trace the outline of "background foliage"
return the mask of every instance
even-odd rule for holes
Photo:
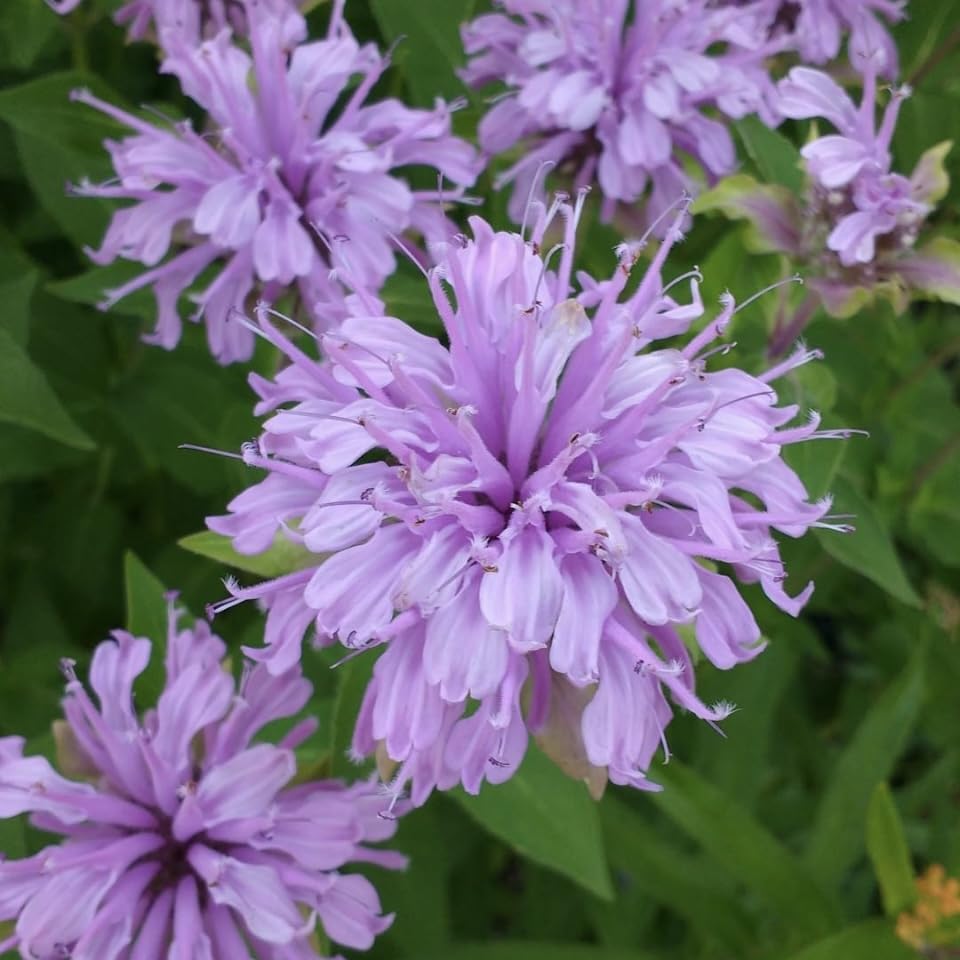
[[[801,445],[790,451],[813,496],[834,490],[838,511],[857,514],[855,535],[823,534],[785,548],[793,587],[814,576],[818,591],[798,622],[758,602],[755,612],[772,644],[763,657],[726,675],[700,664],[704,699],[732,699],[741,708],[725,725],[726,738],[682,715],[670,728],[675,760],[654,772],[667,791],[645,796],[611,787],[599,805],[534,750],[511,782],[472,799],[457,792],[437,798],[402,821],[397,844],[414,858],[406,875],[376,877],[386,908],[399,916],[372,956],[454,960],[751,960],[896,960],[913,954],[892,935],[892,918],[914,901],[912,872],[936,861],[960,873],[960,499],[960,321],[955,307],[923,303],[901,317],[880,305],[842,322],[818,316],[805,335],[828,359],[794,373],[789,385],[799,403],[821,409],[827,423],[867,429],[871,439]],[[91,269],[82,247],[99,242],[108,212],[98,201],[70,198],[65,182],[108,175],[102,139],[116,132],[104,118],[67,101],[67,91],[81,84],[129,106],[149,102],[172,117],[191,110],[169,78],[158,76],[152,47],[126,44],[108,16],[110,0],[90,0],[62,21],[37,0],[3,0],[0,16],[0,517],[0,732],[25,734],[37,750],[54,751],[49,729],[61,696],[60,656],[80,660],[115,625],[161,636],[163,585],[175,586],[195,613],[223,594],[219,580],[235,560],[214,537],[197,533],[247,481],[242,464],[178,449],[183,442],[232,449],[256,434],[244,369],[216,367],[195,327],[172,354],[139,343],[154,306],[149,295],[134,296],[106,316],[92,306],[123,269]],[[457,25],[472,12],[472,0],[350,0],[347,14],[358,36],[388,45],[404,34],[383,89],[418,104],[466,94],[453,71],[460,58]],[[960,37],[948,33],[960,19],[960,2],[915,0],[895,34],[914,94],[904,107],[895,145],[899,169],[909,169],[925,148],[960,132]],[[728,286],[739,299],[786,274],[776,256],[746,258],[742,225],[703,216],[670,262],[675,275],[699,263],[712,299]],[[323,728],[303,759],[316,772],[352,775],[343,753],[370,659],[331,670],[318,653],[305,658]],[[744,171],[796,189],[801,124],[773,133],[747,122],[738,129]],[[759,370],[777,299],[773,294],[738,317],[736,363]],[[391,310],[425,331],[436,327],[419,276],[401,270],[386,286]],[[612,269],[614,234],[594,224],[581,233],[581,265],[602,276]],[[938,213],[937,230],[959,238],[960,150],[947,159],[955,185]],[[256,635],[256,610],[238,608],[216,625],[232,647]],[[0,831],[0,850],[18,856],[37,839],[8,823]],[[284,557],[244,559],[240,577],[263,576]],[[476,100],[455,118],[459,132],[469,135],[481,111]],[[503,198],[492,198],[483,213],[504,226]],[[264,348],[254,365],[267,370],[278,361]],[[323,29],[323,3],[309,15]]]

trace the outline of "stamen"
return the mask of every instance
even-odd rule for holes
[[[690,523],[689,537],[695,535],[701,525],[693,519],[691,515],[696,516],[696,511],[670,503],[660,499],[652,499],[643,504],[644,509],[651,513],[654,504],[678,513]]]
[[[532,313],[539,305],[538,295],[542,282],[547,271],[551,260],[557,253],[566,249],[566,243],[558,243],[552,247],[542,260],[541,269],[533,292],[532,303],[530,307],[525,309],[524,313]]]
[[[749,394],[730,400],[726,401],[715,408],[710,415],[711,417],[720,410],[733,404],[747,400],[763,396],[769,397],[776,401],[776,393],[771,390],[766,391],[760,391]]]
[[[76,672],[76,660],[68,657],[60,658],[59,665],[60,671],[64,676],[68,684],[75,684],[79,682]]]
[[[846,515],[837,515],[825,516],[811,525],[817,528],[829,530],[841,533],[853,533],[857,530],[853,524],[845,523],[838,523],[834,521],[844,518],[854,518],[855,515],[848,514]]]
[[[695,265],[693,269],[675,278],[662,288],[660,294],[661,298],[666,296],[669,290],[688,279],[694,279],[698,282],[703,282],[703,276],[700,271],[699,266]]]
[[[508,762],[503,760],[503,756],[505,749],[507,731],[504,727],[499,733],[497,746],[495,754],[488,757],[488,763],[499,768],[506,768],[510,766]]]
[[[821,360],[824,356],[823,352],[816,348],[808,350],[802,341],[798,341],[791,355],[786,359],[768,370],[757,378],[764,382],[770,382],[782,376],[796,368],[814,360]]]
[[[318,342],[320,338],[317,334],[291,317],[276,310],[264,302],[260,300],[256,306],[257,314],[266,313],[289,324],[307,335]]]
[[[183,443],[178,445],[177,449],[201,452],[236,460],[246,463],[245,457],[241,454],[189,443]]]
[[[671,243],[680,238],[682,234],[679,230],[679,225],[688,212],[693,200],[692,195],[684,189],[678,198],[665,208],[660,214],[650,225],[635,245],[638,250],[644,249],[659,225],[671,215],[676,208],[682,207],[680,214],[675,221],[667,235],[674,232],[679,235],[671,239]]]
[[[406,797],[407,768],[409,761],[406,761],[392,780],[387,784],[380,784],[380,792],[385,796],[390,798],[388,807],[377,814],[379,818],[387,820],[397,820],[394,810],[398,802]]]
[[[212,621],[216,616],[225,611],[244,602],[248,598],[240,596],[241,589],[238,582],[234,576],[227,576],[221,581],[228,592],[230,596],[219,601],[207,604],[205,608],[205,614],[208,620]]]
[[[729,701],[725,700],[720,700],[713,704],[710,708],[714,714],[714,718],[705,718],[707,723],[720,735],[726,738],[725,732],[719,727],[718,723],[724,720],[737,711],[736,705]]]
[[[538,188],[539,182],[550,170],[556,166],[556,161],[545,160],[538,167],[531,182],[520,230],[520,236],[525,242],[525,237],[529,214],[535,202],[534,195]]]
[[[708,359],[716,355],[725,356],[737,346],[737,340],[732,342],[720,345],[715,347],[696,358],[695,363],[702,364]]]
[[[451,584],[460,577],[473,565],[478,561],[471,558],[460,568],[443,581],[424,601],[424,605],[431,606],[431,601],[438,596]]]
[[[866,430],[850,428],[833,429],[817,431],[810,435],[809,439],[849,439],[855,436],[869,437],[870,433]]]
[[[360,656],[367,651],[376,647],[382,645],[383,641],[373,638],[356,647],[349,653],[345,655],[330,665],[331,670],[336,668]]]
[[[739,304],[735,309],[734,313],[740,312],[756,300],[763,296],[767,293],[791,283],[798,283],[802,285],[804,282],[802,277],[798,273],[792,276],[776,282],[758,291]]]
[[[429,280],[429,274],[422,264],[409,247],[405,245],[401,239],[394,233],[387,231],[387,234],[400,250],[419,271],[425,279]],[[438,191],[442,191],[442,174],[439,175]]]
[[[245,659],[242,666],[241,678],[238,684],[237,695],[237,699],[245,701],[246,693],[246,689],[249,683],[252,674],[255,668],[255,664],[250,661]]]

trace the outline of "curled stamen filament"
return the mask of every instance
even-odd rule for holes
[[[698,266],[694,266],[693,269],[675,278],[663,287],[659,295],[664,298],[668,292],[674,287],[686,280],[691,278],[695,280],[699,283],[703,283],[703,276]]]
[[[738,313],[755,301],[769,292],[792,283],[798,283],[802,285],[804,282],[802,277],[798,273],[794,275],[776,282],[756,292],[742,302],[734,309],[734,313]]]

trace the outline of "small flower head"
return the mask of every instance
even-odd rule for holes
[[[824,117],[839,131],[809,142],[801,151],[812,183],[814,214],[811,220],[827,226],[826,246],[846,268],[871,263],[877,256],[878,240],[895,253],[914,244],[919,226],[932,208],[917,198],[919,191],[909,179],[891,171],[890,145],[900,105],[909,92],[905,87],[893,91],[878,128],[875,122],[877,84],[875,71],[867,74],[862,102],[859,109],[830,77],[816,70],[797,67],[779,86],[781,110],[788,116],[799,118]]]
[[[247,36],[267,18],[274,18],[280,26],[280,35],[286,47],[302,42],[306,34],[306,23],[294,0],[128,0],[114,14],[115,23],[128,26],[128,37],[132,40],[154,39],[164,47],[186,44],[197,45],[204,39],[213,37],[225,28],[239,36]],[[48,5],[60,14],[70,13],[82,0],[47,0]]]
[[[115,214],[100,249],[89,253],[101,265],[122,258],[145,264],[147,271],[105,297],[106,308],[139,287],[154,287],[159,319],[150,340],[170,349],[179,341],[181,326],[177,299],[205,273],[205,289],[191,296],[197,307],[192,319],[205,321],[211,350],[222,363],[247,358],[253,349],[251,331],[231,319],[254,291],[269,302],[294,288],[303,314],[323,329],[345,313],[343,278],[356,288],[377,290],[396,265],[392,237],[412,229],[431,235],[445,231],[441,187],[417,192],[398,173],[398,167],[425,165],[455,184],[471,184],[478,169],[470,145],[450,135],[450,107],[438,101],[434,110],[411,110],[393,99],[365,105],[366,96],[389,62],[372,45],[357,44],[336,4],[327,38],[285,51],[280,20],[265,17],[251,35],[252,57],[233,44],[227,29],[199,46],[184,44],[169,49],[162,69],[177,76],[186,94],[209,113],[207,128],[199,134],[188,124],[149,123],[104,103],[85,90],[75,96],[115,118],[134,131],[130,137],[107,143],[118,177],[114,183],[77,187],[82,195],[127,199],[132,202]]]
[[[903,20],[905,0],[754,0],[725,0],[738,3],[750,13],[761,16],[771,39],[779,41],[782,49],[795,51],[803,63],[820,65],[835,60],[840,53],[844,38],[849,35],[849,49],[852,55],[866,50],[880,75],[895,77],[897,72],[897,55],[896,46],[885,25]]]
[[[813,282],[830,312],[843,312],[858,290],[888,289],[895,300],[915,291],[956,301],[960,293],[960,267],[957,250],[948,243],[915,250],[926,220],[948,188],[942,161],[950,144],[939,144],[925,153],[909,178],[892,170],[891,143],[900,107],[910,92],[907,87],[892,88],[879,125],[876,121],[878,87],[876,66],[864,61],[864,91],[859,107],[826,73],[798,66],[779,85],[779,110],[793,118],[824,118],[837,130],[811,141],[801,150],[809,178],[808,209],[802,213],[803,225],[797,227],[795,253],[812,267]]]
[[[247,462],[270,473],[231,503],[231,515],[208,521],[245,553],[262,551],[283,528],[319,556],[317,565],[260,586],[234,590],[236,598],[261,598],[268,604],[267,649],[257,656],[279,671],[298,659],[302,634],[313,624],[321,642],[338,641],[358,656],[380,651],[355,732],[354,752],[380,757],[398,789],[411,781],[413,801],[459,781],[470,791],[512,776],[532,731],[563,768],[579,777],[655,789],[646,774],[671,716],[671,702],[714,724],[730,714],[732,704],[705,705],[694,694],[694,660],[684,636],[721,669],[751,659],[763,649],[759,630],[733,579],[756,584],[782,609],[796,615],[814,587],[791,597],[773,531],[799,537],[827,513],[830,502],[808,503],[802,483],[780,456],[784,445],[819,436],[816,416],[802,426],[786,426],[798,410],[779,406],[770,381],[811,358],[804,351],[758,378],[735,368],[711,370],[737,306],[725,295],[717,315],[682,347],[657,347],[657,341],[683,334],[704,314],[695,271],[664,288],[660,269],[687,213],[684,202],[639,285],[625,296],[643,244],[625,246],[609,281],[579,275],[580,292],[573,288],[574,241],[584,195],[573,206],[561,200],[539,213],[530,241],[472,219],[473,238],[447,246],[428,279],[449,348],[386,316],[355,316],[321,339],[323,359],[312,361],[261,314],[262,333],[286,351],[292,363],[272,381],[256,380],[261,412],[274,411]],[[546,230],[556,218],[565,221],[563,242],[543,253]],[[677,301],[670,289],[687,280],[691,302]]]
[[[903,912],[897,917],[896,931],[899,938],[928,957],[935,958],[950,956],[949,948],[960,946],[960,879],[947,875],[942,865],[934,863],[916,881],[917,901],[912,910]],[[946,948],[941,955],[940,948]]]
[[[402,866],[402,857],[363,845],[390,837],[395,827],[378,816],[380,800],[369,783],[348,788],[334,781],[291,785],[297,769],[293,749],[315,729],[312,722],[297,724],[277,745],[252,741],[266,724],[298,713],[310,696],[310,684],[295,671],[276,677],[260,666],[247,671],[238,689],[220,664],[226,648],[204,623],[179,631],[172,606],[165,661],[167,683],[155,707],[139,717],[133,705],[133,686],[150,661],[151,641],[120,631],[96,648],[90,670],[91,698],[70,661],[62,663],[67,678],[66,721],[56,732],[74,779],[59,775],[44,758],[24,756],[22,738],[0,738],[0,817],[28,814],[36,828],[63,838],[26,859],[0,861],[0,919],[14,923],[13,933],[0,944],[0,952],[17,949],[24,958],[106,960],[123,956],[274,960],[319,957],[310,942],[318,918],[330,939],[364,950],[389,923],[368,880],[336,871],[349,861],[372,861],[388,867]]]
[[[504,12],[480,16],[463,28],[464,47],[471,58],[461,76],[475,87],[497,81],[508,88],[479,124],[481,148],[493,156],[523,145],[522,156],[498,181],[515,183],[510,212],[519,223],[539,168],[546,161],[560,166],[577,187],[598,182],[604,197],[603,212],[607,219],[650,192],[648,215],[654,220],[683,189],[693,187],[682,157],[691,157],[710,183],[732,171],[736,162],[732,139],[723,121],[759,111],[770,122],[775,118],[767,106],[770,83],[761,63],[769,49],[762,35],[746,28],[752,22],[737,9],[717,7],[701,0],[679,3],[674,0],[603,0],[587,3],[576,0],[499,0]]]

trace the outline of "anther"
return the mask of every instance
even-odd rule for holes
[[[195,780],[189,780],[177,787],[176,794],[177,798],[182,801],[186,799],[186,797],[196,793],[198,784]]]

